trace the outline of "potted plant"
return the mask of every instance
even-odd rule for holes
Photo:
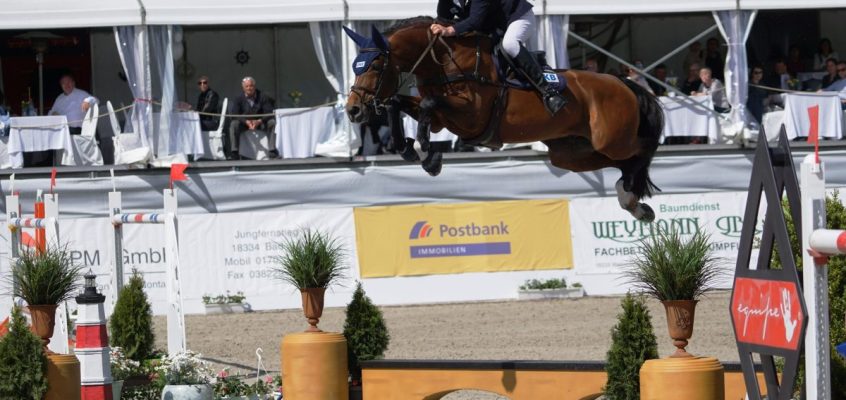
[[[536,279],[526,280],[524,285],[519,286],[518,299],[523,300],[532,300],[558,298],[576,298],[584,296],[584,290],[581,284],[575,283],[568,287],[566,280],[564,278],[558,279],[554,278],[543,281]]]
[[[205,314],[239,313],[243,313],[249,308],[245,306],[244,300],[246,298],[242,290],[233,295],[228,290],[225,294],[215,296],[207,295],[203,295],[202,298],[205,310]]]
[[[42,340],[28,329],[26,320],[20,308],[15,306],[12,310],[8,332],[0,340],[0,394],[1,399],[19,399],[23,398],[42,399],[48,390],[47,372],[48,362],[43,347]]]
[[[603,391],[607,399],[638,399],[640,392],[640,381],[639,376],[641,367],[646,360],[658,358],[657,342],[654,334],[649,311],[643,297],[627,294],[621,301],[622,312],[618,316],[618,322],[612,329],[612,344],[606,355],[606,365],[607,381]]]
[[[350,378],[349,400],[362,400],[361,369],[360,362],[382,358],[390,341],[390,336],[381,312],[364,292],[361,282],[358,282],[352,299],[346,309],[346,316],[343,333],[348,345],[348,366],[350,373]]]
[[[257,378],[255,382],[251,384],[247,384],[238,377],[229,373],[228,369],[225,368],[217,374],[214,385],[214,393],[216,398],[230,400],[265,400],[272,397],[274,379],[270,376],[266,376],[262,378]]]
[[[287,238],[279,245],[284,254],[275,258],[280,267],[275,269],[282,280],[291,284],[301,291],[302,301],[304,313],[310,325],[306,332],[323,332],[316,327],[323,310],[325,289],[331,285],[337,283],[344,278],[344,266],[342,260],[344,256],[344,250],[342,245],[328,234],[313,229],[304,229],[301,235],[293,238]]]
[[[161,400],[213,400],[214,392],[211,382],[211,372],[207,363],[201,359],[199,354],[189,351],[184,351],[171,356],[164,356],[161,362],[157,368],[159,384],[163,385]]]
[[[125,380],[137,374],[140,369],[140,363],[128,358],[120,347],[110,347],[110,368],[112,379],[112,386],[113,400],[119,400],[121,396],[123,385]]]
[[[133,273],[127,285],[122,288],[118,295],[114,310],[109,320],[110,333],[109,338],[111,346],[120,347],[127,357],[138,362],[143,362],[153,356],[154,336],[152,325],[152,310],[144,289],[144,280],[142,276],[137,270],[133,269]]]
[[[709,235],[698,230],[690,239],[685,241],[677,230],[660,230],[654,235],[641,240],[639,250],[632,259],[631,264],[624,272],[635,288],[662,302],[665,308],[670,336],[678,350],[669,357],[692,357],[684,350],[693,332],[695,306],[701,296],[713,289],[713,285],[722,275],[719,259],[711,255]]]
[[[59,304],[71,298],[80,287],[79,276],[82,267],[73,262],[70,253],[65,246],[56,245],[43,250],[25,249],[20,252],[19,257],[13,264],[10,278],[14,296],[22,298],[26,303],[32,320],[31,330],[42,339],[46,354],[51,352],[46,348],[53,334],[55,324],[56,310]]]

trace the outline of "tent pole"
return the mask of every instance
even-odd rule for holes
[[[687,48],[693,43],[697,41],[706,36],[712,32],[717,29],[717,25],[715,24],[710,27],[701,33],[692,38],[669,53],[662,57],[657,60],[643,69],[645,71],[650,71],[660,64],[673,56],[683,50]]]

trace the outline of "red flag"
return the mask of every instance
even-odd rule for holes
[[[54,166],[51,171],[51,178],[50,189],[50,193],[53,194],[53,190],[56,184],[56,180],[57,170]]]
[[[170,184],[171,190],[173,187],[173,181],[182,181],[187,180],[187,176],[184,173],[188,166],[188,164],[172,164],[170,174]]]
[[[809,128],[807,143],[815,143],[815,155],[816,163],[819,163],[819,153],[818,149],[819,143],[819,105],[817,105],[808,108],[808,112],[810,123],[810,130]]]

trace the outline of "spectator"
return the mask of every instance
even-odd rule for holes
[[[791,75],[788,70],[787,64],[784,59],[777,59],[775,62],[773,67],[774,73],[767,82],[767,86],[768,86],[784,90],[790,90],[790,85]]]
[[[788,56],[786,63],[788,72],[793,76],[795,76],[799,73],[805,72],[808,70],[807,65],[804,59],[802,59],[801,53],[801,49],[796,45],[791,45],[789,49]]]
[[[701,96],[706,95],[711,96],[713,106],[715,111],[722,113],[728,112],[730,108],[725,91],[725,87],[719,79],[713,77],[711,69],[707,67],[700,69],[700,78],[702,83],[698,91],[693,94]]]
[[[819,43],[817,52],[814,56],[814,63],[813,67],[814,71],[821,71],[826,69],[829,59],[839,59],[839,55],[833,50],[830,40],[826,38],[822,38]]]
[[[828,58],[825,63],[825,67],[827,74],[822,78],[821,83],[821,87],[825,88],[829,86],[836,81],[840,79],[839,72],[838,74],[837,67],[838,61],[833,58]]]
[[[685,94],[692,94],[698,90],[702,83],[699,77],[701,66],[699,63],[692,63],[689,67],[687,77],[680,87],[680,91]]]
[[[718,38],[711,38],[707,40],[704,62],[706,67],[708,67],[712,72],[712,77],[719,80],[723,79],[725,56],[721,53]]]
[[[97,104],[98,100],[86,91],[76,88],[76,84],[73,76],[67,73],[62,75],[59,82],[63,92],[56,99],[48,115],[64,115],[67,117],[70,134],[75,135],[81,134],[82,121],[91,104]]]
[[[664,64],[660,64],[653,69],[653,75],[655,78],[663,83],[667,83],[667,66]],[[656,96],[667,96],[667,89],[663,86],[649,79],[648,83],[651,89]]]
[[[643,87],[648,91],[653,94],[654,94],[647,81],[644,77],[639,74],[635,69],[627,68],[628,73],[626,78],[638,84]],[[634,62],[635,68],[642,70],[644,67],[641,61],[637,60]]]
[[[210,88],[209,79],[207,76],[201,76],[198,80],[198,84],[200,92],[197,102],[196,110],[202,113],[220,113],[220,95]],[[200,114],[200,122],[202,130],[207,131],[213,131],[217,129],[219,125],[219,117],[208,115]]]
[[[233,118],[230,125],[228,140],[224,142],[224,149],[229,159],[239,159],[239,141],[241,133],[245,130],[259,130],[268,133],[271,148],[275,145],[275,119],[274,115],[275,104],[273,99],[264,95],[256,87],[256,80],[249,76],[242,79],[242,94],[237,97],[231,109]],[[253,116],[258,114],[269,114],[261,117]],[[252,115],[249,117],[238,117],[238,115]],[[271,154],[275,149],[270,149]]]
[[[840,61],[837,65],[837,71],[840,79],[836,81],[823,90],[825,91],[832,92],[837,92],[841,100],[843,110],[846,110],[846,61]]]
[[[599,68],[598,61],[594,58],[591,57],[586,60],[584,70],[587,71],[598,73],[600,73]]]
[[[5,100],[5,96],[2,90],[0,90],[0,136],[8,136],[10,129],[10,112],[6,107]]]
[[[750,85],[748,90],[747,107],[751,114],[759,124],[762,122],[762,118],[766,101],[769,94],[767,90],[761,87],[764,71],[762,66],[757,65],[752,68],[749,80]]]
[[[699,69],[705,60],[703,58],[704,54],[701,47],[701,43],[697,41],[690,44],[688,52],[683,63],[683,71],[689,71],[692,66],[696,64],[696,76],[698,77]],[[685,91],[684,93],[689,93],[689,91]]]

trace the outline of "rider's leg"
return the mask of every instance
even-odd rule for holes
[[[522,16],[511,23],[504,34],[501,45],[506,54],[512,58],[516,65],[541,93],[547,110],[553,116],[566,105],[566,99],[546,82],[543,76],[543,70],[534,57],[522,44],[527,43],[534,31],[534,24],[535,16],[530,9]]]

